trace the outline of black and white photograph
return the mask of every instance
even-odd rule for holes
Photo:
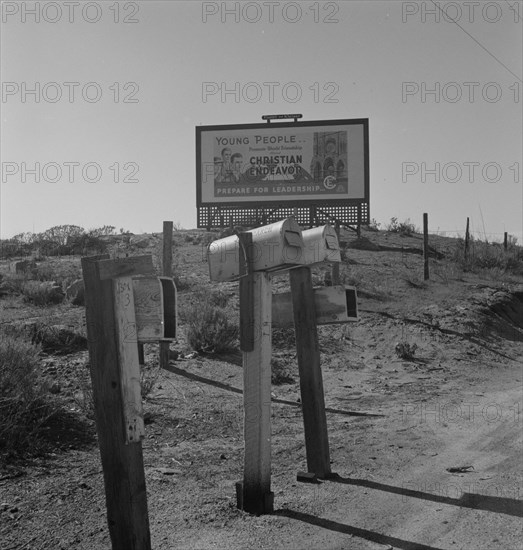
[[[523,0],[270,0],[0,0],[0,550],[523,550]]]

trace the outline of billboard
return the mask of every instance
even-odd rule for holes
[[[304,206],[321,204],[342,205],[369,201],[369,161],[368,118],[346,120],[253,124],[221,126],[201,126],[196,128],[196,142],[197,206],[220,206],[253,207],[283,205]]]

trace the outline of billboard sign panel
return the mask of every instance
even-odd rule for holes
[[[341,204],[368,201],[369,183],[368,118],[351,120],[319,121],[220,126],[202,126],[196,128],[197,162],[197,206],[217,206],[222,205],[251,207],[287,203],[297,205],[325,204],[331,202]]]

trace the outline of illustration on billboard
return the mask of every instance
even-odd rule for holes
[[[366,120],[329,124],[325,122],[316,124],[258,125],[239,127],[203,127],[197,130],[199,157],[198,181],[200,204],[246,203],[251,202],[312,201],[361,200],[367,196],[368,182],[368,162],[366,124]]]
[[[217,137],[214,152],[214,196],[218,197],[253,193],[255,185],[256,193],[265,196],[273,196],[285,194],[347,194],[347,131],[335,131],[333,132],[315,132],[307,134],[294,134],[286,136],[248,136],[230,139]]]

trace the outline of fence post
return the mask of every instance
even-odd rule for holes
[[[508,233],[506,232],[504,232],[504,240],[503,247],[504,245],[504,250],[507,251],[508,247]]]
[[[465,240],[465,244],[464,257],[466,261],[468,257],[469,242],[470,238],[469,229],[469,217],[467,217],[466,227]]]
[[[172,245],[173,225],[173,221],[163,221],[163,242],[162,265],[162,274],[167,277],[172,278]],[[159,346],[159,360],[161,368],[167,368],[169,364],[169,359],[170,341],[160,341]]]
[[[423,246],[424,268],[424,280],[429,280],[429,255],[428,232],[428,213],[423,213],[423,231],[424,235],[423,240]]]

